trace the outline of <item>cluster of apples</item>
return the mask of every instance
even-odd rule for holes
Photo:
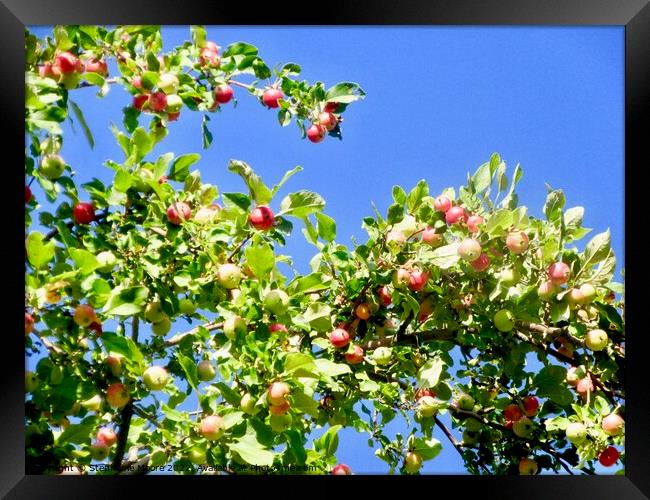
[[[313,143],[319,143],[323,141],[327,133],[335,129],[340,120],[340,118],[334,113],[338,106],[338,103],[334,102],[329,102],[324,105],[323,111],[318,114],[318,118],[306,131],[307,138]]]
[[[97,316],[93,307],[88,304],[80,304],[74,309],[73,318],[74,322],[79,326],[85,328],[89,328],[95,331],[98,336],[101,336],[102,332],[102,325],[101,321]]]
[[[504,408],[503,413],[505,420],[505,427],[512,430],[515,435],[522,438],[529,438],[532,434],[535,425],[531,419],[537,414],[539,407],[539,400],[534,396],[530,395],[523,398],[521,403],[510,403]]]
[[[271,383],[267,391],[267,400],[269,404],[268,410],[270,414],[269,423],[272,429],[276,432],[283,432],[289,427],[292,421],[291,415],[289,415],[290,404],[288,400],[291,390],[288,384],[281,381]]]
[[[177,75],[167,72],[160,74],[156,87],[147,90],[143,86],[142,76],[136,75],[131,80],[131,84],[139,93],[133,97],[132,106],[139,111],[150,111],[156,113],[164,113],[168,121],[174,121],[178,119],[183,105],[183,101],[177,93],[180,83]]]
[[[589,429],[583,422],[572,422],[567,425],[565,432],[567,440],[573,444],[579,446],[586,442],[589,438]],[[619,415],[615,413],[611,413],[602,419],[601,424],[602,431],[609,436],[618,436],[623,433],[625,425],[624,419]],[[599,462],[604,466],[608,467],[617,462],[620,456],[620,452],[613,446],[606,446],[599,454]]]
[[[100,58],[90,55],[83,60],[76,55],[68,51],[64,51],[56,55],[53,61],[46,62],[39,67],[39,76],[43,78],[49,78],[69,89],[76,88],[79,83],[80,75],[85,72],[98,74],[104,77],[108,75],[108,67],[106,61]]]
[[[111,447],[117,442],[118,438],[117,434],[111,427],[101,427],[96,434],[96,438],[90,449],[93,460],[102,461],[108,457]]]

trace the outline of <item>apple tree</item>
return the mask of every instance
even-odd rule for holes
[[[80,473],[93,464],[97,474],[138,474],[157,469],[185,474],[354,473],[336,459],[340,429],[347,426],[368,434],[369,445],[392,472],[415,474],[449,441],[473,474],[533,474],[546,471],[594,474],[598,462],[607,468],[623,462],[625,341],[623,285],[612,280],[617,266],[608,231],[591,237],[581,251],[575,244],[591,231],[582,226],[584,208],[567,206],[563,191],[549,187],[542,220],[529,214],[514,192],[523,170],[509,171],[496,153],[459,188],[432,189],[424,179],[410,190],[394,186],[390,208],[362,219],[368,240],[351,248],[337,241],[336,222],[324,212],[325,200],[317,193],[299,189],[278,200],[277,191],[301,168],[294,168],[270,186],[244,161],[232,160],[227,169],[242,179],[242,192],[224,192],[201,180],[199,153],[151,155],[184,112],[204,112],[201,132],[206,149],[212,141],[208,123],[241,87],[264,108],[275,109],[282,127],[295,120],[304,138],[316,143],[330,137],[341,138],[342,116],[349,104],[365,97],[358,84],[346,81],[330,87],[298,80],[301,68],[292,62],[271,70],[253,45],[241,42],[223,48],[208,40],[202,26],[191,27],[191,40],[163,55],[160,28],[152,26],[58,26],[46,41],[26,32],[26,249],[25,328],[26,356],[35,359],[35,370],[25,372],[27,473]],[[72,115],[92,144],[92,131],[72,96],[77,88],[95,86],[100,98],[119,84],[133,97],[124,106],[122,128],[112,128],[124,156],[104,162],[114,175],[110,186],[95,178],[80,185],[75,169],[61,156],[62,122]],[[292,262],[281,250],[297,223],[314,250],[308,275],[284,276],[279,265]],[[53,210],[43,207],[28,185],[37,181]],[[388,436],[385,425],[399,418],[405,431]]]

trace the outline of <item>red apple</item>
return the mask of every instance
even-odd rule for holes
[[[537,290],[538,296],[543,300],[548,300],[556,293],[557,289],[555,284],[551,281],[543,281],[539,286]]]
[[[275,221],[275,217],[271,209],[267,206],[258,206],[253,209],[249,215],[249,222],[255,229],[264,231],[269,229],[273,227]]]
[[[614,446],[610,446],[605,449],[599,454],[599,460],[600,464],[606,467],[609,467],[613,465],[619,460],[620,454],[618,450]]]
[[[98,442],[102,443],[109,447],[117,442],[118,437],[115,431],[111,428],[107,427],[104,427],[99,429],[98,433],[96,438]]]
[[[504,417],[508,420],[512,422],[516,422],[517,421],[524,416],[523,412],[519,406],[513,403],[506,406],[503,411]]]
[[[594,389],[593,383],[589,377],[587,377],[580,380],[579,381],[576,387],[577,392],[585,399],[588,393],[593,393]]]
[[[556,262],[551,264],[548,270],[548,274],[550,282],[555,285],[561,285],[566,283],[569,279],[571,274],[569,266],[563,262]]]
[[[285,404],[287,396],[290,394],[291,390],[289,386],[284,382],[273,382],[268,389],[268,393],[267,397],[270,404],[274,406],[280,406]]]
[[[332,345],[336,348],[342,348],[348,345],[350,341],[350,336],[347,330],[341,328],[337,328],[331,332],[329,336],[330,341]]]
[[[464,222],[466,219],[466,213],[463,207],[458,206],[454,206],[450,208],[445,212],[445,219],[448,225],[455,224],[460,222]]]
[[[392,301],[392,300],[388,287],[384,285],[384,286],[380,287],[379,291],[378,292],[379,298],[380,298],[383,305],[387,307],[387,306],[391,305]]]
[[[336,126],[338,122],[337,117],[333,113],[325,111],[319,115],[319,122],[321,126],[325,127],[327,131],[333,130]]]
[[[223,104],[227,103],[233,98],[234,92],[231,86],[223,84],[216,87],[214,91],[214,95],[215,99],[218,103]]]
[[[80,202],[74,206],[73,211],[73,217],[74,221],[78,224],[89,224],[95,220],[95,212],[94,208],[92,204],[87,202]]]
[[[91,323],[95,321],[96,317],[96,313],[92,306],[85,304],[81,304],[76,307],[73,315],[73,319],[76,324],[83,327],[88,327]]]
[[[148,94],[141,94],[133,97],[133,100],[132,104],[134,108],[140,111],[141,111],[147,102],[148,102],[149,96]]]
[[[327,112],[335,112],[339,105],[339,103],[337,102],[327,102],[324,107],[324,111]]]
[[[65,75],[77,72],[81,72],[83,68],[81,61],[73,54],[69,52],[64,52],[55,56],[55,61],[54,65],[59,68],[60,72]]]
[[[537,463],[533,460],[528,458],[521,458],[519,465],[519,471],[520,475],[534,475],[538,472],[538,467]]]
[[[602,422],[602,428],[607,435],[614,436],[620,435],[623,431],[625,423],[622,417],[616,414],[612,413],[605,417]]]
[[[415,399],[416,403],[421,397],[428,396],[432,398],[435,398],[436,394],[436,392],[429,388],[420,388],[416,391],[415,395]]]
[[[165,93],[161,91],[157,91],[149,95],[148,102],[149,107],[152,111],[157,112],[161,112],[165,110],[167,106],[167,97]]]
[[[278,323],[274,323],[269,327],[269,331],[272,333],[279,332],[288,333],[288,330],[286,326],[282,324]]]
[[[534,396],[528,396],[523,399],[523,403],[525,414],[529,417],[533,417],[537,412],[539,408],[539,403],[538,399]]]
[[[33,197],[31,190],[29,186],[25,186],[25,202],[26,204],[30,203]]]
[[[528,236],[525,232],[521,231],[515,231],[509,233],[506,238],[506,245],[510,252],[516,254],[520,254],[524,252],[528,249],[529,244],[529,240]]]
[[[26,312],[25,313],[25,334],[27,335],[33,331],[34,323],[35,323],[34,319],[32,315]]]
[[[435,210],[441,212],[446,213],[451,207],[452,202],[451,201],[448,197],[444,196],[440,196],[434,199],[434,206]]]
[[[270,108],[279,108],[279,99],[282,99],[284,96],[281,90],[276,88],[270,88],[265,90],[262,98],[265,105]]]
[[[221,438],[224,433],[225,429],[225,423],[223,418],[217,415],[210,415],[203,418],[200,423],[200,433],[207,439],[211,441],[215,441]]]
[[[436,232],[435,228],[427,227],[422,233],[421,240],[422,238],[422,242],[431,246],[438,246],[443,243],[443,238],[442,234]]]
[[[170,223],[174,225],[179,225],[183,222],[188,220],[191,215],[191,207],[187,203],[183,202],[176,202],[168,207],[167,212],[167,217]]]
[[[130,398],[130,395],[125,385],[121,383],[113,383],[108,386],[106,393],[106,399],[109,404],[112,408],[121,408],[125,406],[128,402]]]
[[[409,280],[409,289],[416,292],[421,291],[425,287],[428,280],[428,273],[424,271],[419,270],[415,270],[410,273]]]
[[[307,130],[306,134],[308,139],[313,143],[320,143],[325,137],[327,130],[325,127],[319,124],[312,124]]]
[[[334,475],[352,475],[352,471],[351,471],[350,467],[345,464],[337,464],[332,470],[331,474]]]
[[[475,233],[479,231],[479,226],[484,223],[484,218],[480,216],[477,215],[467,216],[467,225],[468,229],[471,233]]]
[[[284,415],[289,411],[290,407],[289,401],[285,401],[285,402],[279,405],[273,405],[269,406],[269,413],[272,415],[279,416]]]
[[[108,67],[106,61],[101,59],[93,58],[85,62],[85,71],[89,73],[96,73],[100,75],[104,76],[108,75]]]
[[[353,350],[346,353],[345,356],[346,361],[350,364],[361,364],[364,360],[364,351],[359,345],[354,345],[352,348]]]
[[[490,264],[490,260],[486,253],[481,253],[478,258],[470,262],[471,267],[477,272],[481,272],[487,269]]]
[[[358,318],[362,320],[368,320],[371,314],[370,306],[365,303],[363,303],[358,305],[355,309],[355,314]]]
[[[481,254],[481,246],[479,242],[475,239],[467,238],[461,242],[458,248],[458,255],[464,260],[470,262],[475,260],[479,258]]]

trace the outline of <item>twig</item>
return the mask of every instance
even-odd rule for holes
[[[165,342],[165,346],[170,346],[175,345],[181,342],[186,336],[194,334],[198,332],[201,327],[211,331],[219,329],[223,327],[223,322],[210,322],[205,324],[186,332],[180,333],[174,336]]]

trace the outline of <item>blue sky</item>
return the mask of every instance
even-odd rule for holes
[[[225,168],[230,158],[245,160],[271,185],[287,170],[300,164],[305,170],[291,179],[272,205],[276,210],[283,195],[302,188],[319,192],[327,201],[326,212],[337,220],[339,242],[350,244],[352,236],[363,242],[362,217],[372,214],[371,201],[384,211],[391,202],[391,187],[398,183],[408,190],[421,178],[427,179],[433,194],[448,186],[457,187],[494,152],[499,152],[511,171],[518,162],[525,171],[518,189],[521,204],[527,205],[532,216],[541,216],[547,184],[564,190],[568,206],[585,206],[584,225],[599,233],[610,227],[619,270],[623,266],[624,216],[624,33],[623,27],[337,27],[333,28],[291,27],[212,27],[208,27],[209,38],[222,46],[241,40],[256,45],[269,65],[291,61],[302,65],[304,79],[325,81],[326,87],[339,81],[357,81],[367,93],[366,99],[349,107],[343,126],[343,142],[329,138],[317,145],[301,140],[297,127],[280,128],[274,112],[265,109],[242,89],[235,89],[238,106],[226,105],[223,112],[211,115],[212,148],[201,150],[200,114],[185,110],[153,155],[171,151],[177,153],[200,152],[203,158],[198,165],[204,181],[219,185],[221,191],[243,191],[243,183]],[[100,102],[91,88],[73,92],[72,97],[83,109],[97,142],[92,151],[79,131],[75,136],[66,123],[63,156],[78,173],[79,184],[95,176],[109,183],[113,172],[100,165],[107,159],[123,158],[108,127],[111,122],[121,125],[121,108],[131,102],[128,94],[116,87]],[[342,430],[338,458],[358,472],[383,473],[388,467],[373,456],[364,435]],[[438,458],[426,464],[423,471],[443,473],[463,472],[459,456],[441,434],[444,450]],[[292,255],[298,272],[307,272],[312,251],[297,228],[283,253]],[[187,26],[163,28],[166,49],[190,38]],[[33,30],[41,37],[50,31],[47,27]]]

